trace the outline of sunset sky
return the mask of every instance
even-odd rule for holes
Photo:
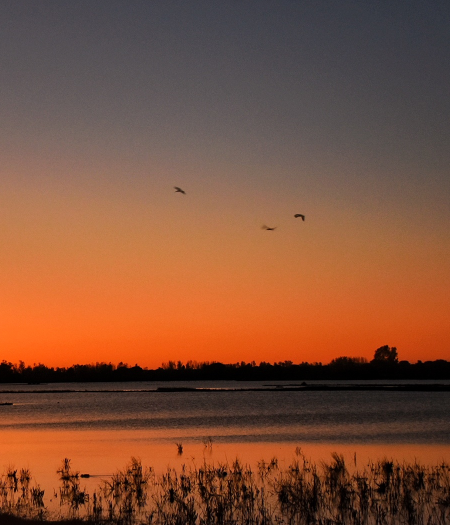
[[[106,361],[155,368],[167,360],[328,362],[339,355],[372,358],[376,348],[386,344],[397,347],[400,360],[450,359],[450,3],[446,0],[380,0],[376,2],[308,0],[2,0],[0,10],[0,360],[61,366]],[[174,192],[174,185],[185,189],[186,195]],[[273,231],[262,230],[262,224],[278,227]]]

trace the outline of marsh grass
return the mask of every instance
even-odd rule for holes
[[[138,459],[132,458],[130,464],[105,481],[90,495],[81,487],[78,473],[72,470],[69,459],[65,459],[58,473],[60,477],[60,514],[54,517],[86,520],[93,524],[134,525],[318,525],[444,525],[450,523],[450,471],[448,465],[425,466],[418,463],[408,464],[386,459],[369,463],[361,470],[347,468],[343,456],[334,453],[330,462],[312,463],[297,448],[295,458],[287,468],[280,468],[276,457],[269,461],[260,461],[255,469],[237,460],[231,463],[183,465],[180,470],[169,469],[159,476],[150,468],[144,468]],[[46,517],[43,501],[43,491],[35,487],[39,494],[35,497],[29,487],[31,478],[29,472],[9,470],[0,478],[1,511],[23,516]]]
[[[0,477],[0,511],[9,514],[20,517],[24,517],[35,518],[40,520],[44,519],[46,515],[46,511],[44,503],[44,492],[38,484],[31,485],[32,478],[28,469],[21,469],[19,472],[12,467],[8,467],[6,473]]]

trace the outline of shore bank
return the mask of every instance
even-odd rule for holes
[[[75,383],[73,388],[66,388],[62,389],[52,388],[32,389],[24,390],[20,389],[0,388],[0,394],[46,394],[85,393],[126,393],[133,392],[161,394],[178,392],[182,393],[193,392],[217,394],[234,392],[238,393],[243,392],[301,392],[322,391],[326,392],[337,391],[374,391],[397,392],[450,392],[450,385],[442,383],[427,383],[419,384],[415,383],[405,384],[365,384],[363,383],[351,384],[340,383],[336,384],[329,384],[310,382],[308,383],[304,382],[300,384],[277,385],[271,384],[252,387],[247,386],[217,387],[211,388],[207,387],[173,386],[162,386],[154,388],[141,388],[134,390],[129,388],[125,389],[119,388],[105,388],[99,389],[77,388]],[[7,402],[0,405],[10,405],[13,403]]]

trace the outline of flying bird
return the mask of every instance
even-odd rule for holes
[[[305,221],[305,215],[301,214],[295,214],[294,216],[295,218],[299,218],[299,217],[303,220],[301,221]]]
[[[270,231],[272,231],[276,229],[278,227],[271,227],[264,225],[263,224],[262,229],[264,229]]]
[[[178,187],[174,187],[175,191],[175,192],[179,192],[183,194],[186,194],[186,192],[180,188]]]

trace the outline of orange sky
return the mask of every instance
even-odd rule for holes
[[[266,218],[248,194],[249,206],[233,202],[233,195],[220,195],[211,207],[211,198],[194,185],[185,196],[173,194],[171,185],[147,186],[144,199],[138,195],[133,203],[118,193],[107,198],[51,194],[38,198],[22,189],[7,200],[10,227],[7,240],[10,249],[2,254],[2,357],[10,361],[41,362],[54,366],[101,361],[126,362],[155,368],[166,360],[273,361],[283,360],[325,362],[342,355],[372,357],[374,350],[385,343],[398,348],[400,358],[409,360],[446,358],[450,333],[447,320],[449,279],[444,247],[428,235],[426,225],[408,226],[395,217],[375,220],[356,211],[354,216],[332,205],[332,219],[317,198],[308,198],[304,208],[313,210],[302,223],[292,217],[297,197],[286,192],[285,203],[268,203],[279,229],[269,233],[259,227]],[[14,211],[25,201],[28,218]]]
[[[274,19],[270,2],[256,18],[243,6],[202,10],[184,6],[179,12],[159,3],[132,8],[118,1],[119,18],[104,6],[76,6],[71,16],[63,5],[28,10],[26,2],[0,15],[8,60],[2,87],[4,108],[0,178],[0,359],[58,366],[106,361],[154,368],[169,360],[325,362],[342,355],[372,358],[376,348],[385,344],[397,347],[400,360],[450,359],[450,262],[449,101],[441,87],[448,84],[448,47],[442,45],[447,18],[421,20],[419,5],[411,17],[390,13],[388,3],[378,10],[357,10],[348,2],[327,15],[315,8],[282,3]],[[423,22],[434,36],[427,40],[409,38]],[[186,195],[174,194],[174,185],[184,187]],[[275,231],[262,231],[261,225],[278,226]],[[394,46],[399,52],[393,56],[386,51]],[[304,212],[305,222],[292,216]]]

